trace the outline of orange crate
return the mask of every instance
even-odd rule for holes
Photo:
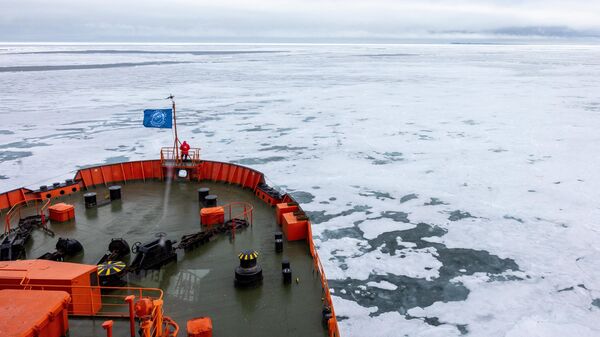
[[[64,203],[59,203],[49,207],[49,213],[51,221],[59,222],[63,222],[68,221],[75,218],[74,206]]]
[[[200,318],[195,318],[187,321],[187,329],[188,337],[212,337],[212,320],[208,317],[198,317]]]
[[[216,207],[202,208],[200,213],[201,217],[201,224],[207,226],[218,224],[224,224],[224,208],[220,206]]]

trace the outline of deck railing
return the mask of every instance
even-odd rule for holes
[[[237,219],[247,221],[251,227],[253,224],[253,208],[252,204],[245,202],[232,202],[222,206],[225,212],[225,221],[233,220]]]
[[[140,331],[143,337],[176,337],[179,330],[178,324],[163,313],[163,290],[156,288],[126,287],[115,287],[86,285],[82,286],[62,284],[32,284],[30,279],[26,276],[27,271],[23,269],[6,269],[2,271],[16,273],[11,279],[15,281],[0,284],[0,289],[46,290],[65,291],[71,295],[71,301],[68,307],[68,314],[72,316],[102,318],[129,318],[130,324],[130,337],[136,337],[135,323],[137,314],[134,310],[134,303],[135,299],[148,300],[152,305],[148,316],[140,317]],[[112,322],[110,322],[110,329],[112,332]]]
[[[118,318],[129,317],[129,310],[126,298],[130,296],[141,298],[149,298],[153,300],[162,300],[164,295],[162,290],[158,288],[126,287],[119,287],[82,285],[82,286],[62,284],[44,284],[30,283],[30,279],[26,276],[18,276],[19,274],[23,275],[27,271],[18,269],[6,269],[5,267],[4,272],[14,272],[17,279],[22,279],[19,283],[14,282],[0,283],[0,289],[46,290],[65,291],[77,297],[76,303],[72,301],[68,311],[69,315],[77,316],[100,317],[109,317]],[[95,310],[98,306],[100,310]]]
[[[171,147],[162,147],[161,150],[161,164],[164,166],[172,166],[176,167],[183,166],[194,166],[200,162],[200,148],[190,148],[189,153],[189,158],[184,159],[182,155],[180,149],[179,151]]]
[[[233,238],[235,237],[236,227],[236,220],[245,221],[249,226],[253,226],[253,207],[250,203],[244,202],[233,202],[222,206],[224,210],[225,214],[225,223],[231,220],[231,234]]]
[[[21,209],[25,206],[29,206],[30,202],[33,202],[36,209],[36,215],[40,215],[42,225],[45,226],[46,220],[45,212],[49,205],[50,199],[33,198],[35,199],[27,199],[14,204],[6,214],[5,218],[4,231],[4,235],[10,232],[12,227],[11,224],[13,218],[18,215],[19,220],[21,217]]]

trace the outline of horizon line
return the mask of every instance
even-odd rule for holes
[[[0,45],[6,46],[7,45],[300,45],[314,46],[323,45],[583,45],[595,46],[600,45],[600,39],[587,40],[583,41],[578,39],[563,39],[559,40],[553,39],[524,39],[493,41],[481,40],[468,40],[466,41],[449,39],[446,41],[425,40],[420,41],[390,42],[381,41],[379,42],[253,42],[249,41],[245,42],[190,42],[192,41],[180,42],[150,41],[0,41]]]

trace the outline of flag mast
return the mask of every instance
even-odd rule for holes
[[[174,130],[174,146],[175,160],[179,160],[179,148],[178,144],[179,142],[177,129],[176,118],[176,107],[174,99],[174,97],[171,93],[170,96],[166,98],[172,101],[173,122]]]

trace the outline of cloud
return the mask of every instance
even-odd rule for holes
[[[0,14],[0,41],[92,41],[96,40],[129,41],[141,40],[156,41],[182,40],[195,41],[214,40],[293,39],[387,39],[450,36],[528,35],[542,32],[547,36],[569,30],[568,36],[593,35],[600,30],[600,2],[583,0],[565,1],[517,0],[430,0],[426,1],[358,0],[264,0],[258,1],[224,0],[216,1],[194,0],[150,0],[142,1],[88,0],[84,1],[8,0]]]

